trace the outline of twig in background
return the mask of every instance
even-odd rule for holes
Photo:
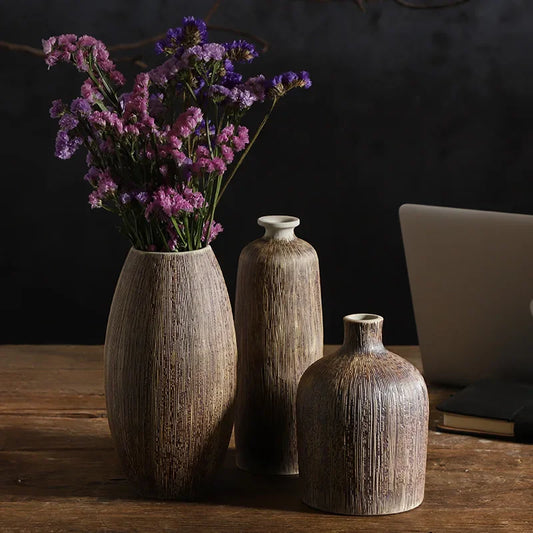
[[[269,49],[269,42],[253,34],[232,28],[219,26],[208,25],[209,30],[219,31],[229,33],[252,40],[257,43],[262,47],[260,51],[264,53]],[[130,43],[121,43],[107,47],[112,52],[126,50],[132,50],[146,46],[164,38],[166,34],[160,34]],[[0,47],[8,50],[27,53],[41,58],[45,55],[42,50],[25,44],[21,44],[4,41],[0,41]],[[142,56],[135,56],[132,62],[142,61]],[[138,66],[147,67],[144,63]]]
[[[411,9],[440,9],[458,6],[466,3],[471,0],[454,0],[448,3],[430,4],[426,3],[422,4],[413,3],[405,0],[392,0],[397,4],[403,7]]]
[[[204,19],[204,23],[208,24],[213,15],[214,15],[219,8],[222,2],[222,0],[215,0],[215,1]]]

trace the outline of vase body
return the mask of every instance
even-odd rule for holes
[[[105,379],[106,401],[110,430],[121,462],[126,473],[142,495],[156,498],[193,499],[207,489],[226,453],[232,428],[236,381],[236,343],[230,303],[222,273],[211,247],[196,251],[176,253],[151,253],[131,249],[123,267],[115,292],[108,321],[105,345]]]
[[[317,361],[303,374],[299,387],[297,404],[299,460],[304,502],[312,507],[335,513],[355,515],[377,515],[403,512],[418,506],[423,501],[425,477],[429,410],[427,389],[423,378],[416,368],[404,359],[386,350],[381,341],[382,318],[376,315],[350,315],[344,319],[346,340],[338,351]]]
[[[239,355],[238,362],[238,379],[235,430],[238,467],[255,473],[283,475],[298,474],[296,431],[296,396],[299,379],[307,367],[323,355],[323,329],[318,258],[313,246],[294,236],[294,227],[300,222],[293,217],[272,216],[260,218],[258,222],[265,227],[265,235],[244,247],[239,259],[235,309],[235,322]]]

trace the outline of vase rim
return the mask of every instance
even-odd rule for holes
[[[206,252],[207,250],[211,250],[211,246],[208,245],[204,247],[197,250],[184,251],[176,252],[155,252],[149,251],[139,250],[132,246],[129,251],[143,255],[166,256],[181,256],[189,254],[194,254]]]
[[[300,223],[300,219],[296,217],[287,215],[265,215],[267,216],[262,216],[257,219],[257,224],[265,228],[284,229],[293,228],[297,227]]]
[[[351,323],[361,323],[366,324],[382,322],[383,321],[383,317],[379,315],[370,313],[357,313],[344,316],[344,321]]]

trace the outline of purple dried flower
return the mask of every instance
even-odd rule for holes
[[[160,227],[164,235],[157,234],[154,240],[142,232],[131,237],[140,249],[175,251],[189,248],[192,235],[194,245],[207,246],[223,229],[217,222],[206,221],[208,201],[214,209],[217,191],[211,185],[215,177],[222,177],[228,165],[234,163],[237,153],[246,149],[250,142],[248,130],[239,124],[246,110],[255,102],[264,100],[266,96],[276,98],[297,87],[307,88],[312,85],[307,72],[287,72],[267,82],[262,75],[244,80],[233,64],[251,62],[258,54],[254,46],[243,39],[222,45],[207,42],[207,27],[202,20],[187,16],[180,27],[169,29],[164,39],[157,43],[156,51],[167,55],[163,64],[149,72],[137,75],[132,92],[117,95],[116,87],[125,84],[124,76],[116,70],[103,43],[90,36],[61,35],[43,41],[46,63],[50,66],[60,62],[68,62],[90,75],[81,88],[81,95],[67,107],[59,100],[53,102],[50,114],[59,120],[60,129],[56,139],[56,156],[67,160],[84,141],[90,151],[86,160],[89,167],[85,178],[93,188],[88,200],[92,208],[105,207],[123,217],[144,217]],[[128,233],[134,227],[124,220]]]
[[[119,199],[121,204],[125,205],[130,203],[132,198],[130,193],[124,192],[119,195]]]
[[[178,58],[172,57],[159,66],[155,68],[148,72],[149,75],[152,82],[160,86],[165,86],[169,81],[175,77],[177,73],[181,70],[182,64]]]
[[[259,76],[252,77],[245,81],[242,85],[242,87],[250,91],[254,96],[257,101],[263,102],[265,98],[266,92],[265,93],[266,80],[263,75],[257,75]]]
[[[59,125],[61,129],[65,131],[69,131],[72,130],[78,126],[79,122],[75,116],[69,113],[64,113],[59,120]]]
[[[280,97],[285,95],[289,91],[295,88],[303,88],[307,89],[311,87],[312,83],[310,79],[308,71],[302,71],[298,73],[290,71],[274,77],[271,81],[266,84],[268,95],[272,97]]]
[[[95,186],[100,175],[100,171],[95,167],[91,166],[86,174],[85,173],[84,179],[90,183],[91,185]]]
[[[66,131],[59,130],[56,137],[55,154],[57,158],[64,159],[70,159],[77,150],[83,142],[80,137],[70,137]]]
[[[207,27],[205,22],[201,19],[197,19],[191,16],[187,17],[184,17],[182,25],[182,42],[183,46],[188,47],[200,44],[205,43],[207,39]]]
[[[59,99],[52,101],[52,105],[49,111],[51,119],[52,118],[57,118],[61,117],[66,110],[67,108],[65,104]]]
[[[92,110],[91,105],[86,99],[82,98],[77,98],[72,101],[70,108],[71,112],[75,114],[79,114],[82,116],[88,116]]]
[[[164,53],[168,55],[173,55],[178,53],[184,48],[191,47],[196,45],[205,43],[207,39],[207,26],[203,20],[192,17],[184,17],[181,27],[173,28],[168,30],[165,38],[155,44],[155,51],[159,54]]]
[[[100,176],[98,182],[97,188],[98,192],[102,198],[109,193],[115,191],[118,187],[116,183],[111,176],[109,169],[100,173]]]
[[[233,42],[224,44],[224,48],[226,49],[228,59],[232,61],[239,62],[250,62],[259,55],[254,46],[246,41],[242,40],[234,40]]]
[[[256,100],[255,96],[248,90],[244,88],[239,87],[235,87],[230,91],[229,100],[232,104],[238,106],[242,110],[251,107]]]
[[[157,119],[161,118],[166,112],[166,108],[163,102],[164,94],[159,92],[160,93],[151,93],[148,102],[148,110],[149,114]]]
[[[150,197],[149,193],[145,191],[140,191],[134,194],[135,199],[142,205],[145,205],[148,201]]]
[[[193,46],[185,50],[180,59],[184,66],[188,66],[196,61],[201,61],[205,62],[214,61],[222,61],[226,52],[224,46],[216,43],[208,43],[206,44]]]
[[[226,100],[230,95],[230,89],[222,85],[212,85],[209,89],[208,96],[216,102],[220,102]]]
[[[242,82],[242,76],[240,73],[232,71],[227,71],[220,81],[220,84],[230,89],[231,89],[237,85]]]

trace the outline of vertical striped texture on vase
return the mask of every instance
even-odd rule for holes
[[[343,346],[336,352],[319,360],[304,373],[299,386],[297,403],[299,463],[304,502],[312,507],[335,513],[357,515],[376,515],[397,513],[409,510],[421,504],[424,494],[429,410],[427,389],[423,377],[413,365],[384,348],[381,337],[383,319],[376,315],[348,315],[344,318],[345,338]]]
[[[105,383],[107,408],[110,428],[119,457],[128,476],[143,496],[161,498],[193,499],[207,489],[226,453],[232,428],[236,381],[236,343],[230,302],[221,270],[211,248],[196,251],[176,253],[153,253],[130,250],[119,279],[111,307],[105,342]]]
[[[265,227],[265,235],[246,246],[240,254],[237,281],[235,321],[239,354],[238,363],[238,379],[235,430],[238,467],[255,473],[288,475],[298,473],[296,433],[296,396],[299,379],[308,366],[323,355],[323,330],[318,256],[312,246],[294,235],[294,227],[300,223],[297,218],[284,216],[269,216],[259,218],[258,223]]]

